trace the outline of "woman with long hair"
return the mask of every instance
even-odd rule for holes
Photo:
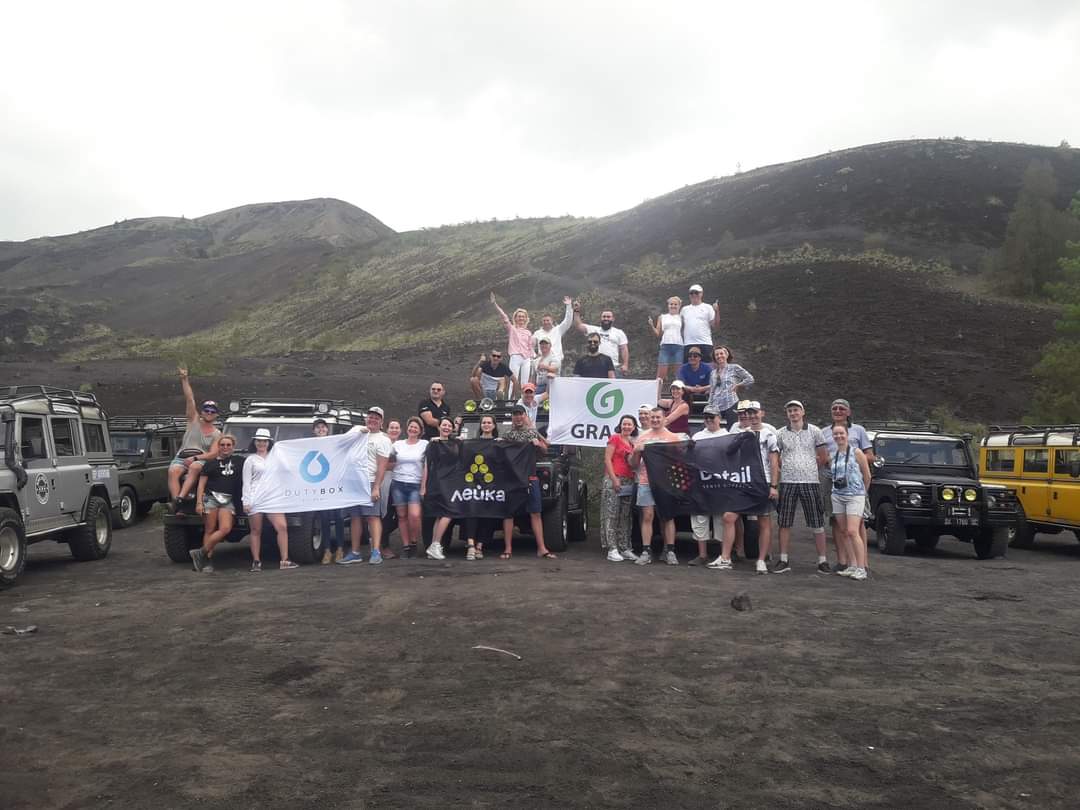
[[[422,420],[417,416],[410,416],[406,422],[404,439],[398,439],[392,444],[396,458],[392,476],[390,495],[398,516],[398,526],[402,541],[402,557],[415,558],[416,546],[421,536],[422,522],[421,494],[420,487],[428,441],[423,439],[424,427]]]
[[[442,539],[454,518],[443,515],[430,515],[435,518],[431,542],[426,551],[426,556],[431,559],[438,560],[445,559]],[[438,427],[439,435],[430,441],[451,442],[455,440],[456,432],[455,421],[448,417],[443,417],[439,422]],[[425,454],[425,460],[420,487],[421,500],[426,495],[428,470],[427,457],[432,451],[430,445]],[[460,442],[455,443],[460,447]]]
[[[729,430],[739,418],[734,408],[741,397],[741,390],[753,384],[755,378],[740,365],[733,363],[734,355],[728,347],[721,345],[713,349],[714,364],[710,375],[709,404],[718,411]]]
[[[634,476],[628,460],[633,450],[633,439],[637,433],[637,422],[633,416],[625,415],[620,420],[618,430],[610,438],[605,449],[604,460],[605,475],[602,486],[601,513],[601,545],[607,552],[607,560],[613,562],[636,561],[637,557],[632,551],[631,541]]]
[[[214,572],[212,558],[215,547],[228,536],[234,526],[236,489],[241,473],[242,460],[233,455],[237,438],[231,434],[224,434],[217,441],[217,457],[204,463],[200,470],[197,488],[196,513],[204,517],[204,535],[201,547],[190,551],[194,569],[203,572]]]
[[[484,544],[490,542],[499,524],[499,520],[491,518],[475,518],[471,517],[466,519],[464,528],[467,541],[467,547],[466,560],[482,560]],[[499,438],[498,427],[495,419],[491,414],[486,414],[481,417],[477,439],[484,440],[493,440]]]
[[[662,314],[655,320],[650,316],[647,322],[654,333],[660,340],[656,375],[659,380],[664,381],[670,368],[676,374],[683,360],[682,326],[683,322],[680,314],[681,300],[678,296],[673,296],[667,300],[667,312]]]
[[[664,421],[664,426],[674,433],[686,434],[689,430],[690,403],[685,396],[685,384],[680,380],[674,380],[671,385],[669,391],[669,397],[659,399],[658,404],[665,410]]]
[[[255,431],[252,443],[251,452],[244,461],[242,477],[243,485],[243,504],[249,520],[252,561],[251,572],[258,572],[262,570],[261,551],[264,517],[274,529],[280,557],[279,570],[290,570],[298,568],[297,564],[289,560],[288,537],[286,520],[284,513],[260,513],[251,511],[251,497],[253,493],[253,487],[265,471],[268,456],[273,444],[269,430],[265,428],[260,428]]]
[[[828,467],[832,483],[831,501],[837,527],[838,540],[844,551],[844,556],[849,562],[846,568],[838,573],[856,580],[865,580],[867,576],[867,549],[860,537],[859,529],[862,522],[866,495],[871,476],[867,459],[861,450],[850,444],[848,427],[843,424],[835,424],[831,430],[836,447]]]

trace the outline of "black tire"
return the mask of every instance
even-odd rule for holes
[[[117,524],[119,528],[127,528],[132,526],[137,523],[140,514],[140,510],[136,493],[133,488],[126,486],[121,488],[119,504],[116,511],[117,519]]]
[[[886,502],[879,505],[875,523],[875,531],[877,547],[880,552],[890,555],[903,555],[906,545],[906,536],[905,529],[898,516],[893,504]]]
[[[1029,524],[1024,511],[1022,505],[1018,505],[1018,510],[1015,528],[1012,539],[1009,545],[1014,548],[1023,549],[1032,549],[1035,545],[1035,531]]]
[[[918,548],[923,551],[933,551],[939,543],[940,538],[940,534],[928,531],[920,531],[915,533],[914,540]]]
[[[579,511],[569,513],[567,530],[568,540],[572,542],[582,542],[587,539],[588,527],[588,490],[583,485],[578,505]]]
[[[299,564],[311,564],[320,562],[324,554],[325,548],[325,542],[321,535],[321,529],[315,513],[302,513],[301,518],[301,525],[297,527],[290,527],[288,540],[289,556],[290,560]]]
[[[203,534],[201,527],[193,527],[180,524],[172,524],[166,523],[164,527],[164,544],[166,553],[170,560],[176,563],[190,563],[191,559],[189,553],[192,549],[200,547]]]
[[[543,512],[542,517],[544,540],[545,545],[550,551],[561,552],[566,550],[568,543],[568,521],[567,502],[564,492]]]
[[[12,586],[24,570],[27,558],[27,544],[22,524],[16,511],[8,508],[0,508],[0,589]]]
[[[973,543],[977,558],[981,560],[1006,557],[1010,534],[1008,527],[982,529],[978,535],[973,539]]]
[[[112,530],[111,513],[107,503],[102,497],[91,495],[87,504],[84,525],[70,531],[66,537],[72,556],[78,561],[89,561],[102,559],[108,554],[112,540]]]
[[[754,560],[758,559],[760,550],[759,541],[759,530],[758,521],[752,521],[745,518],[740,518],[743,522],[743,547],[745,556],[747,560]]]
[[[137,512],[140,517],[144,517],[151,512],[156,502],[154,501],[147,501],[138,503]]]

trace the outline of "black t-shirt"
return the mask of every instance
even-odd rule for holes
[[[574,367],[574,375],[580,377],[608,378],[609,372],[614,372],[614,366],[610,357],[604,354],[598,354],[594,356],[590,355],[584,356],[577,360]]]
[[[435,418],[436,426],[428,425],[425,420],[425,427],[424,438],[428,440],[435,438],[439,435],[437,424],[440,419],[444,417],[449,417],[451,413],[449,405],[444,401],[441,405],[437,405],[433,400],[429,399],[420,403],[418,407],[418,415],[422,418],[425,413],[429,413]]]
[[[507,365],[501,362],[497,365],[492,365],[491,360],[481,362],[479,367],[482,374],[495,378],[512,378],[513,374]]]
[[[236,496],[242,485],[242,475],[243,457],[230,456],[226,458],[220,458],[211,460],[205,463],[201,472],[201,476],[207,478],[205,492],[216,492]]]

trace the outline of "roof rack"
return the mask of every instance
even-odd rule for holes
[[[297,398],[253,395],[229,399],[229,415],[245,415],[257,410],[260,416],[268,414],[298,416],[313,416],[327,415],[336,410],[364,411],[356,406],[341,399],[315,398]]]
[[[1050,424],[1022,425],[991,425],[981,443],[986,445],[988,440],[993,434],[1001,435],[1008,434],[1007,445],[1013,445],[1017,438],[1027,438],[1036,439],[1041,437],[1041,444],[1047,444],[1051,434],[1059,433],[1071,434],[1071,441],[1073,445],[1080,444],[1080,424]]]
[[[891,420],[861,420],[860,424],[867,430],[871,430],[891,432],[915,432],[940,434],[941,430],[940,424],[929,422],[915,422]]]
[[[186,417],[173,415],[126,415],[110,417],[108,421],[108,427],[111,432],[122,431],[149,431],[178,429],[179,430],[186,430],[188,423]]]
[[[95,395],[90,392],[81,392],[68,389],[39,385],[11,385],[0,387],[0,402],[7,404],[12,404],[19,401],[24,401],[44,399],[50,404],[50,411],[55,412],[54,405],[59,404],[75,407],[88,406],[102,408]]]

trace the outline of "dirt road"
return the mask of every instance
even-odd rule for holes
[[[245,544],[219,553],[217,574],[201,575],[165,559],[158,525],[147,523],[118,533],[108,560],[73,563],[62,546],[37,545],[21,584],[0,594],[0,626],[37,624],[33,636],[0,635],[0,805],[6,808],[101,808],[794,807],[1041,808],[1073,806],[1080,781],[1080,631],[1080,543],[1043,537],[1040,548],[980,564],[965,544],[945,540],[934,554],[889,558],[872,553],[873,578],[865,584],[813,573],[812,543],[800,542],[793,574],[758,577],[746,563],[732,572],[606,563],[592,542],[553,562],[536,560],[522,541],[511,561],[466,562],[459,544],[445,563],[414,561],[248,574]],[[728,602],[745,590],[753,610],[737,613]],[[522,658],[474,648],[479,644],[505,649]]]

